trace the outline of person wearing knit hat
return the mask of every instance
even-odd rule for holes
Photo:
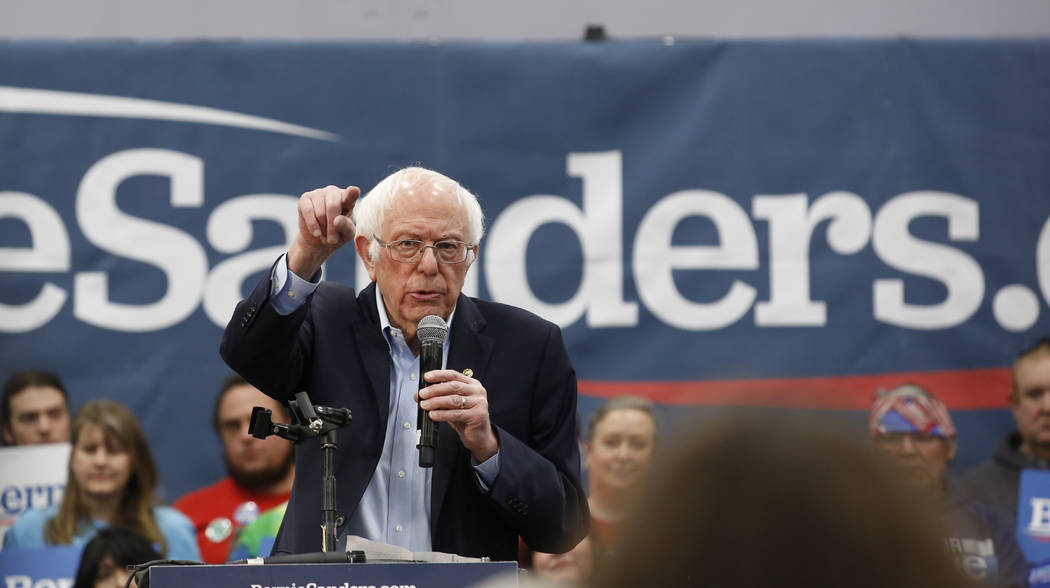
[[[957,491],[947,476],[947,469],[957,450],[957,433],[947,406],[919,385],[905,384],[889,390],[879,390],[869,416],[869,433],[876,449],[898,467],[904,482],[912,485],[925,496],[937,500],[951,534],[943,538],[945,547],[955,558],[960,569],[983,586],[1002,588],[1022,588],[1027,585],[1027,566],[1012,529],[1002,517],[988,506],[970,500]]]

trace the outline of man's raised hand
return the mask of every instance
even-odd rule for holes
[[[352,219],[352,211],[360,193],[359,188],[352,186],[342,188],[330,186],[309,191],[300,196],[297,205],[299,232],[289,249],[287,260],[289,269],[297,275],[308,280],[336,250],[354,239],[355,229]]]

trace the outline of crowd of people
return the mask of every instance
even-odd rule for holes
[[[81,569],[76,578],[76,585],[92,585],[88,579],[98,577],[95,585],[104,586],[113,578],[125,581],[124,566],[152,560],[178,560],[222,564],[235,555],[241,558],[268,555],[282,511],[289,498],[294,470],[294,454],[289,443],[278,438],[257,439],[246,433],[253,406],[265,407],[287,418],[286,408],[233,374],[222,385],[215,399],[213,423],[222,443],[228,476],[214,484],[185,495],[171,506],[159,504],[156,495],[159,475],[145,435],[136,417],[125,405],[109,400],[93,400],[82,406],[70,423],[68,395],[59,375],[46,371],[23,371],[9,377],[3,391],[0,414],[4,439],[9,446],[69,442],[71,446],[66,484],[60,503],[25,511],[4,534],[3,549],[31,548],[67,544],[84,546]],[[104,561],[107,554],[114,562]]]
[[[246,433],[253,407],[262,406],[289,420],[285,402],[308,381],[315,400],[372,416],[354,432],[361,449],[338,461],[341,536],[357,535],[411,549],[517,561],[539,580],[570,585],[617,586],[676,584],[711,586],[962,586],[971,581],[994,587],[1026,587],[1027,565],[1015,537],[1021,471],[1050,469],[1050,338],[1021,353],[1013,367],[1013,389],[1007,398],[1018,426],[989,461],[956,481],[947,476],[959,436],[948,408],[931,391],[907,382],[875,395],[866,440],[825,420],[762,416],[741,412],[658,449],[658,425],[651,401],[631,396],[612,398],[597,408],[579,434],[575,374],[556,326],[524,311],[459,295],[467,269],[476,258],[483,229],[478,201],[455,181],[427,169],[407,168],[388,177],[363,198],[357,188],[325,188],[305,193],[299,202],[300,232],[291,246],[236,310],[223,338],[221,356],[238,372],[222,383],[214,400],[213,425],[221,441],[228,476],[167,506],[157,503],[158,469],[133,411],[111,400],[91,400],[71,416],[67,392],[57,374],[36,371],[13,374],[3,388],[0,427],[6,445],[70,442],[67,486],[60,503],[24,512],[4,536],[3,549],[71,544],[85,546],[76,586],[125,580],[124,567],[152,558],[214,562],[279,552],[321,551],[317,523],[321,457],[276,437],[261,440]],[[362,291],[321,281],[319,268],[336,250],[352,242],[374,283]],[[447,321],[441,368],[420,374],[418,320],[434,313]],[[440,426],[433,467],[417,467],[417,404]],[[493,345],[513,332],[514,345]],[[588,484],[581,482],[581,446]]]
[[[954,480],[947,473],[957,449],[957,432],[947,407],[927,389],[909,383],[877,393],[869,416],[870,445],[822,421],[756,418],[740,414],[677,443],[656,467],[657,425],[651,401],[631,396],[612,398],[593,411],[583,430],[582,446],[588,474],[589,535],[564,554],[533,551],[522,541],[518,562],[536,577],[558,585],[624,586],[666,578],[686,568],[697,585],[756,585],[772,580],[753,570],[795,570],[810,557],[824,579],[844,578],[861,570],[879,580],[869,585],[908,586],[899,565],[876,565],[895,560],[924,562],[914,574],[936,585],[951,586],[958,570],[989,587],[1026,587],[1027,565],[1015,538],[1018,478],[1024,468],[1047,469],[1050,456],[1050,339],[1024,352],[1014,365],[1014,388],[1009,398],[1019,428],[1005,438],[992,459]],[[2,432],[8,446],[71,441],[68,487],[60,504],[24,513],[5,536],[4,549],[66,544],[86,545],[75,585],[124,585],[128,566],[162,558],[216,563],[268,554],[288,502],[296,462],[289,443],[276,437],[257,439],[246,433],[252,406],[265,406],[287,422],[287,409],[234,374],[224,381],[216,396],[212,422],[222,442],[228,477],[180,498],[173,507],[156,504],[157,469],[137,418],[124,405],[106,400],[90,401],[70,419],[67,393],[57,374],[33,371],[11,375],[3,391]],[[839,558],[866,552],[873,560],[856,568],[832,569],[828,552]],[[941,553],[922,551],[921,538],[940,537]],[[945,554],[956,564],[944,571],[925,558]],[[842,585],[812,576],[805,585]],[[676,538],[689,540],[689,549],[675,550]],[[877,532],[903,534],[894,538],[860,534]],[[707,541],[698,529],[719,529]],[[896,556],[885,548],[911,552]]]

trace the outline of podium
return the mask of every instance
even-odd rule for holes
[[[182,588],[189,585],[198,588],[225,588],[232,587],[255,588],[464,588],[480,582],[498,574],[507,578],[507,586],[517,586],[517,562],[423,563],[399,562],[397,563],[253,564],[204,565],[192,566],[153,566],[149,572],[149,584],[151,588]]]

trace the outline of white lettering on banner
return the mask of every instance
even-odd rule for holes
[[[160,300],[149,304],[123,304],[109,301],[109,278],[105,272],[78,272],[75,278],[74,316],[90,324],[115,330],[139,332],[164,329],[184,320],[197,308],[208,268],[205,252],[194,238],[181,230],[159,223],[130,216],[116,207],[116,189],[124,180],[137,175],[161,175],[171,179],[171,205],[178,207],[200,207],[203,203],[203,162],[197,157],[173,151],[156,149],[137,149],[115,153],[104,158],[88,169],[79,187],[76,204],[77,221],[88,240],[105,251],[154,265],[164,271],[168,287]]]
[[[570,153],[567,159],[568,175],[583,179],[583,210],[564,198],[550,195],[534,195],[517,200],[504,210],[492,225],[483,258],[488,285],[494,299],[531,310],[552,321],[564,325],[572,324],[586,312],[588,326],[629,326],[637,324],[638,311],[637,304],[623,301],[621,156],[619,152],[584,154]],[[542,301],[534,295],[528,282],[526,270],[526,250],[530,237],[541,225],[558,221],[572,229],[580,240],[585,261],[579,288],[571,299],[563,303],[553,304]]]
[[[871,231],[871,213],[863,199],[851,192],[832,192],[820,197],[808,206],[806,194],[770,196],[756,195],[752,202],[752,213],[755,218],[766,220],[769,226],[770,301],[755,304],[755,324],[761,326],[822,326],[826,324],[826,303],[810,300],[810,280],[809,267],[811,238],[818,225],[824,221],[830,221],[827,230],[827,242],[836,253],[845,255],[857,253],[867,244]]]
[[[908,232],[908,224],[916,218],[926,216],[942,216],[948,219],[948,233],[951,240],[976,241],[979,235],[978,206],[974,200],[941,192],[912,192],[895,197],[885,204],[876,216],[874,224],[873,247],[881,259],[895,269],[937,280],[947,286],[948,294],[944,301],[933,305],[914,305],[905,302],[903,279],[877,279],[874,284],[874,314],[877,319],[893,325],[917,329],[944,329],[963,323],[978,310],[984,294],[984,277],[981,267],[970,255],[949,246],[917,240]]]
[[[911,222],[922,217],[946,219],[949,242],[976,242],[979,237],[979,203],[959,195],[930,191],[905,193],[889,199],[875,214],[858,194],[831,191],[810,201],[805,193],[753,196],[750,216],[736,200],[715,191],[688,188],[660,198],[641,216],[630,253],[624,251],[622,156],[619,151],[567,154],[566,174],[582,181],[582,205],[556,195],[530,195],[511,203],[492,224],[481,258],[492,299],[526,308],[566,327],[584,317],[590,328],[627,327],[639,324],[638,302],[625,300],[624,255],[629,255],[639,301],[658,319],[675,328],[712,331],[737,323],[754,307],[754,322],[758,327],[823,326],[828,320],[827,302],[812,299],[810,246],[815,233],[826,220],[826,243],[835,255],[854,255],[871,243],[875,256],[895,271],[940,282],[948,293],[942,301],[924,304],[908,302],[903,278],[881,278],[873,281],[873,318],[881,322],[908,329],[947,329],[964,323],[978,311],[985,295],[985,273],[971,254],[951,245],[919,239],[909,231]],[[184,320],[201,305],[211,322],[224,327],[249,275],[267,269],[298,231],[294,197],[276,194],[237,195],[216,207],[208,219],[206,235],[211,248],[232,256],[210,269],[202,244],[180,229],[127,214],[117,207],[116,192],[123,181],[142,174],[169,178],[171,207],[201,207],[204,203],[204,162],[192,155],[163,149],[131,149],[106,156],[87,169],[76,194],[76,219],[85,238],[102,251],[160,268],[167,284],[159,300],[142,304],[117,303],[108,296],[113,277],[105,271],[75,271],[73,283],[73,314],[79,320],[106,329],[137,332],[165,329]],[[13,218],[29,227],[30,246],[0,248],[0,272],[71,272],[70,238],[59,214],[44,200],[31,194],[0,190],[0,219]],[[548,302],[535,295],[528,280],[526,253],[530,239],[542,225],[560,223],[575,233],[583,254],[582,266],[564,270],[580,277],[576,292],[565,302]],[[769,226],[769,300],[757,300],[756,287],[737,277],[716,300],[698,301],[678,288],[673,275],[684,270],[760,270],[760,256],[752,218]],[[47,280],[28,302],[0,301],[0,332],[21,333],[41,328],[57,316],[69,296],[64,289]],[[1029,287],[1017,283],[1002,286],[993,299],[993,316],[1004,329],[1021,332],[1035,325],[1042,303]],[[677,226],[689,217],[703,217],[715,225],[716,244],[676,245],[672,239]],[[1050,300],[1050,218],[1043,226],[1036,247],[1036,277],[1044,299]],[[278,222],[284,234],[284,244],[250,251],[254,220]],[[469,272],[464,292],[477,292],[478,272]],[[358,262],[358,286],[368,281]]]
[[[1029,586],[1035,587],[1040,585],[1039,582],[1050,582],[1050,564],[1040,565],[1042,566],[1033,567],[1031,570],[1028,577]]]
[[[1030,502],[1032,509],[1032,517],[1025,530],[1030,534],[1040,537],[1046,537],[1050,538],[1050,498],[1032,498]]]
[[[320,584],[316,582],[309,582],[302,584],[294,582],[287,585],[273,585],[249,584],[249,588],[377,588],[377,585],[351,585],[348,581],[338,585],[324,584]],[[415,585],[383,585],[378,588],[416,588]]]
[[[6,575],[4,578],[4,584],[5,588],[70,588],[73,584],[72,578],[42,578],[35,580],[29,576],[25,575]]]
[[[4,579],[5,581],[5,588],[31,588],[32,584],[32,580],[29,576],[23,575],[5,575]]]
[[[284,245],[260,249],[231,258],[216,265],[207,279],[203,303],[206,314],[216,325],[226,325],[237,303],[242,297],[241,286],[246,278],[257,271],[269,268],[280,255],[285,252],[298,232],[297,209],[297,200],[291,196],[271,194],[255,194],[242,196],[228,200],[216,208],[209,218],[207,224],[207,237],[210,244],[218,251],[225,253],[241,253],[248,247],[253,235],[252,220],[271,220],[281,224],[285,237]]]
[[[33,195],[17,192],[0,192],[0,218],[13,217],[25,223],[30,232],[31,248],[0,248],[0,271],[45,272],[66,272],[70,270],[71,258],[69,237],[60,217],[53,207]],[[0,303],[0,331],[17,333],[31,331],[48,323],[59,312],[67,297],[67,291],[47,281],[37,296],[30,302],[17,306]]]
[[[0,490],[0,507],[4,515],[16,514],[35,507],[39,508],[58,503],[64,491],[64,485],[59,484],[53,485],[45,484],[30,486],[7,486]]]
[[[641,221],[634,244],[633,269],[639,294],[648,309],[666,323],[679,328],[697,330],[718,329],[734,323],[750,309],[756,294],[754,287],[736,279],[726,295],[718,301],[709,303],[693,302],[682,296],[676,288],[672,274],[673,269],[758,269],[757,240],[746,214],[737,203],[725,195],[705,190],[689,190],[675,193],[664,198],[651,208]],[[720,241],[719,245],[674,246],[670,242],[676,225],[683,219],[693,215],[706,217],[714,222]]]

